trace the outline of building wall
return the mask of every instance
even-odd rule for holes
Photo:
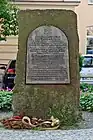
[[[17,37],[13,36],[10,36],[12,37],[7,37],[7,41],[1,41],[0,44],[0,64],[7,64],[10,59],[15,59],[17,54],[18,46],[18,37],[16,36]]]
[[[86,40],[87,32],[87,28],[86,30],[87,26],[89,26],[93,25],[93,15],[92,17],[93,9],[93,5],[89,5],[88,2],[88,0],[81,0],[81,2],[78,7],[75,8],[76,14],[77,12],[78,24],[79,38],[80,41],[79,44],[80,42],[79,47],[80,53],[85,54],[86,54],[86,44],[87,42],[86,43],[87,39]]]
[[[15,4],[22,10],[27,9],[64,9],[71,10],[75,11],[75,5],[76,7],[79,3],[79,0],[77,0],[77,2],[78,1],[77,3],[76,1],[76,0],[67,0],[63,0],[66,2],[62,2],[62,0],[57,0],[59,1],[54,0],[53,3],[52,0],[51,1],[51,2],[35,2],[35,0],[34,1],[34,2],[12,2]],[[18,47],[18,37],[10,36],[11,37],[7,37],[7,41],[5,43],[4,41],[0,42],[0,64],[7,64],[10,59],[12,59],[16,58]]]

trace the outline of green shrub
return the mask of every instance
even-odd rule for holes
[[[93,94],[91,93],[83,93],[82,95],[81,93],[80,100],[80,106],[83,111],[88,111],[93,112]]]
[[[11,110],[12,104],[12,97],[13,93],[8,91],[0,91],[0,110]]]

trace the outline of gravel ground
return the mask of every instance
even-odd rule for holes
[[[47,131],[35,131],[27,130],[21,131],[7,130],[3,130],[5,131],[0,130],[0,140],[93,140],[93,129],[81,129],[79,130],[63,130]]]
[[[8,112],[9,111],[5,112],[0,111],[0,120],[4,118],[7,118],[13,116],[13,115],[12,111]]]
[[[82,112],[83,120],[84,121],[81,121],[78,125],[78,127],[74,128],[75,129],[72,128],[74,127],[70,128],[70,129],[74,129],[73,130],[59,130],[47,131],[43,131],[27,130],[8,130],[1,127],[0,128],[0,140],[93,140],[93,113],[86,112]],[[7,117],[8,117],[12,116],[12,112],[0,112],[0,119]]]
[[[78,125],[80,126],[78,127],[84,129],[93,128],[93,113],[87,112],[86,111],[84,112],[83,110],[82,115],[83,119]]]

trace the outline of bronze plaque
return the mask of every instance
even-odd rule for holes
[[[26,84],[54,84],[70,83],[69,72],[69,63],[68,44],[68,40],[65,34],[59,29],[53,26],[41,26],[37,28],[34,31],[29,34],[27,42],[27,51],[26,70]]]

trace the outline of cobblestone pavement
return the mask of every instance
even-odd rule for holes
[[[0,130],[0,140],[93,140],[93,129],[81,129],[79,130],[61,130],[45,131],[38,131],[32,130],[34,131],[28,130],[21,131],[7,130]]]

